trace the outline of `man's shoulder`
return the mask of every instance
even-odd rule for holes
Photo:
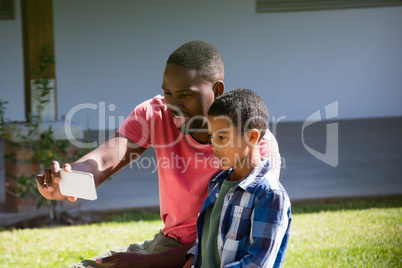
[[[130,115],[136,119],[141,118],[146,121],[151,119],[151,118],[155,119],[160,118],[167,118],[163,115],[166,114],[168,109],[164,99],[165,98],[160,95],[158,95],[154,97],[144,101],[135,107],[135,108]]]
[[[136,107],[139,108],[150,108],[155,109],[166,108],[166,105],[164,97],[160,95],[157,95],[154,97],[144,101]]]

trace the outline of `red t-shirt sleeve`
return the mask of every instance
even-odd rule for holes
[[[124,121],[117,131],[119,133],[125,136],[142,147],[147,148],[151,145],[152,141],[151,132],[152,134],[151,128],[157,117],[160,116],[160,105],[162,104],[156,97],[146,101],[138,105]]]

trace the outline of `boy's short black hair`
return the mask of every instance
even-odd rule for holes
[[[243,88],[236,88],[225,93],[217,98],[210,107],[208,113],[209,116],[227,116],[231,121],[237,127],[240,134],[244,134],[249,130],[254,128],[259,130],[261,134],[261,139],[265,134],[266,130],[268,127],[269,117],[269,113],[267,108],[260,96],[252,90]]]
[[[207,42],[199,40],[194,40],[186,43],[182,45],[173,52],[169,57],[166,64],[172,64],[193,69],[197,70],[201,78],[209,81],[214,82],[218,80],[223,80],[224,74],[224,66],[222,57],[220,51],[216,47],[212,45]]]

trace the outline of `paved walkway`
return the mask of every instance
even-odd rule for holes
[[[402,117],[369,119],[359,120],[342,120],[338,122],[339,135],[337,139],[333,134],[328,141],[329,146],[339,144],[339,164],[335,167],[327,164],[313,156],[306,148],[321,153],[320,158],[325,158],[326,134],[326,127],[329,122],[321,122],[310,125],[304,129],[304,141],[302,137],[302,123],[280,123],[273,130],[278,140],[281,154],[284,160],[284,165],[281,172],[281,181],[287,190],[292,202],[351,197],[376,197],[402,194]],[[136,164],[127,167],[98,188],[98,199],[94,201],[83,200],[81,208],[75,211],[82,214],[109,211],[117,211],[159,206],[157,174],[154,170],[155,166],[148,160],[150,165],[148,169],[139,168]],[[4,207],[4,178],[0,175],[0,226],[4,226],[37,216],[39,213],[17,213],[7,212]],[[144,156],[148,159],[155,157],[153,151],[148,150]],[[1,173],[5,169],[1,164]],[[148,164],[143,162],[143,167]]]

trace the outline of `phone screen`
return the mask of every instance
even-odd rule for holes
[[[66,196],[71,196],[84,199],[91,200],[97,200],[97,194],[93,175],[87,172],[77,171],[74,170],[67,172],[63,170],[60,170],[60,182],[59,184],[61,193]]]

